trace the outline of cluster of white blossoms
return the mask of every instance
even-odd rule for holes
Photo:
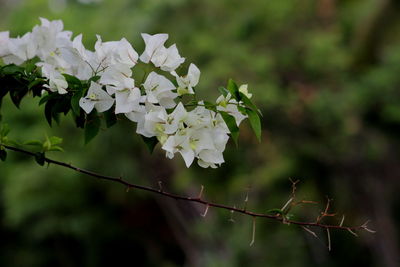
[[[112,108],[116,114],[123,114],[130,120],[137,123],[137,133],[149,138],[156,137],[165,151],[168,158],[173,158],[176,153],[180,153],[188,168],[197,157],[199,166],[215,168],[224,162],[223,155],[230,131],[218,110],[226,112],[234,117],[238,126],[246,116],[239,112],[238,107],[239,103],[228,94],[217,99],[217,112],[206,108],[202,101],[190,105],[195,107],[190,110],[178,99],[185,94],[195,94],[194,87],[199,83],[200,71],[194,64],[190,64],[186,75],[182,76],[178,75],[176,70],[185,60],[179,53],[175,44],[166,48],[165,43],[168,38],[168,34],[142,34],[145,45],[145,51],[139,56],[130,43],[124,38],[119,41],[103,42],[99,35],[93,52],[83,47],[81,34],[72,39],[72,32],[63,30],[63,24],[61,20],[51,21],[41,18],[41,24],[34,27],[32,31],[27,33],[21,37],[9,38],[9,32],[0,32],[0,57],[5,64],[13,64],[20,65],[33,58],[39,59],[36,65],[41,68],[42,76],[46,78],[48,90],[62,95],[68,93],[68,85],[64,73],[73,76],[83,81],[87,81],[95,76],[101,77],[96,82],[92,81],[86,95],[80,99],[79,105],[88,115],[94,108],[99,112],[104,112]],[[156,71],[148,73],[143,82],[139,84],[132,76],[132,70],[139,61],[153,65]],[[246,86],[241,86],[239,91],[251,98]],[[160,73],[169,73],[168,77],[173,77],[174,82]]]

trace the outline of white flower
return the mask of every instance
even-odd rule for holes
[[[69,41],[72,33],[68,32],[62,32],[63,28],[63,24],[61,20],[55,20],[50,22],[48,19],[40,18],[42,24],[40,26],[38,25],[35,26],[32,31],[32,41],[37,47],[37,55],[43,60],[44,60],[53,53],[54,53],[59,46],[67,40]]]
[[[0,32],[0,58],[5,56],[9,54],[10,53],[9,50],[8,46],[9,40],[9,33],[8,31],[6,32]]]
[[[35,57],[36,55],[37,47],[35,43],[33,42],[32,38],[32,34],[28,32],[29,33],[27,33],[21,37],[15,38],[10,38],[8,43],[8,47],[10,54],[10,55],[4,57],[3,59],[6,64],[15,63],[13,64],[19,65],[26,61]]]
[[[114,99],[103,90],[102,89],[100,84],[93,82],[92,81],[86,97],[80,99],[79,104],[82,109],[88,114],[95,108],[98,112],[102,112],[106,111],[112,107],[114,103]]]
[[[63,75],[57,70],[56,70],[54,66],[49,64],[43,63],[37,63],[39,64],[37,65],[42,67],[42,75],[48,79],[49,80],[49,84],[44,86],[54,92],[58,91],[59,94],[66,94],[67,92],[68,84]]]
[[[116,114],[121,113],[129,113],[135,111],[140,111],[141,109],[140,103],[141,95],[139,88],[135,88],[131,89],[127,89],[120,91],[116,91],[115,96],[116,103],[115,112]]]
[[[173,71],[182,64],[185,60],[186,59],[180,56],[176,46],[175,44],[167,48],[163,46],[156,50],[153,55],[151,59],[151,62],[157,67],[161,68],[161,70],[171,72]]]
[[[97,35],[97,41],[95,45],[96,62],[94,67],[98,69],[106,68],[110,65],[117,64],[127,64],[130,68],[137,64],[138,59],[138,55],[129,42],[124,38],[119,41],[102,42],[101,36]]]
[[[246,97],[250,99],[252,96],[252,94],[248,92],[248,85],[246,84],[242,85],[241,85],[238,90],[239,90],[239,92],[243,93]]]
[[[172,108],[176,106],[174,100],[177,96],[177,94],[171,91],[176,89],[173,83],[165,77],[154,72],[151,72],[148,76],[144,84],[143,85],[145,89],[147,97],[146,96],[146,101],[154,104],[158,103],[162,106],[166,108]]]
[[[107,91],[110,95],[114,94],[116,90],[133,89],[135,84],[134,85],[134,80],[131,78],[132,74],[132,72],[129,66],[130,65],[122,64],[114,64],[106,69],[102,74],[99,83],[105,85],[110,85],[112,86],[107,86]]]
[[[144,33],[142,33],[142,37],[145,43],[145,50],[141,56],[140,55],[140,60],[145,63],[149,63],[156,51],[161,47],[163,47],[164,44],[168,38],[168,34],[159,34],[151,35]]]
[[[226,97],[222,95],[221,96],[217,98],[216,102],[218,106],[217,105],[217,110],[226,112],[230,115],[231,115],[235,118],[237,126],[241,125],[240,124],[247,116],[242,114],[238,109],[238,102],[234,99],[232,98],[230,93],[228,93]]]
[[[189,67],[188,73],[186,76],[180,77],[174,70],[171,74],[175,76],[178,84],[178,88],[177,91],[179,95],[189,94],[193,94],[195,93],[193,89],[193,87],[194,87],[198,84],[200,76],[200,71],[196,65],[191,63]]]
[[[137,133],[138,133],[146,137],[151,137],[161,135],[165,134],[164,133],[165,127],[164,127],[167,116],[167,112],[164,108],[160,106],[148,105],[148,107],[149,111],[144,115],[142,120],[138,121],[137,126]]]

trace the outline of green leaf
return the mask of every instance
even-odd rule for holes
[[[29,91],[30,89],[39,85],[42,85],[44,81],[43,79],[39,78],[36,79],[29,83],[28,87]]]
[[[47,151],[55,151],[64,152],[63,148],[62,148],[59,146],[53,146]]]
[[[259,142],[261,142],[261,123],[259,115],[253,110],[251,109],[247,109],[247,113],[248,115],[249,121],[254,132]]]
[[[205,108],[210,109],[208,110],[212,110],[216,112],[217,110],[216,104],[213,103],[208,101],[204,101],[204,104]]]
[[[24,73],[24,68],[19,66],[17,66],[14,64],[10,64],[5,66],[2,68],[2,73],[5,75],[13,75],[19,73]]]
[[[99,132],[101,124],[101,121],[96,111],[92,111],[92,113],[91,113],[87,116],[84,130],[85,132],[85,144],[88,144]]]
[[[52,96],[52,94],[47,94],[45,95],[41,98],[39,102],[39,106],[42,105],[48,101]]]
[[[223,95],[225,98],[229,92],[226,88],[222,87],[219,87],[218,89],[222,96]]]
[[[45,116],[47,121],[50,126],[52,126],[52,116],[53,118],[52,113],[53,107],[55,104],[55,102],[50,100],[46,102],[45,109]]]
[[[31,73],[35,70],[37,66],[36,67],[35,62],[31,61],[32,62],[29,62],[26,64],[25,69],[26,73]]]
[[[63,139],[59,137],[55,136],[53,136],[49,138],[50,143],[52,146],[60,144],[63,142]]]
[[[84,112],[80,112],[82,113],[78,116],[73,112],[72,113],[73,119],[77,128],[81,128],[83,129],[85,125],[85,116]]]
[[[74,76],[66,74],[63,74],[63,75],[65,78],[70,88],[71,87],[81,87],[82,85],[81,81],[77,78]]]
[[[7,157],[7,151],[5,149],[1,149],[0,147],[0,159],[1,161],[5,161]]]
[[[71,107],[73,112],[78,116],[79,116],[81,112],[81,108],[79,104],[79,102],[83,95],[83,90],[78,90],[80,91],[75,92],[71,99]]]
[[[230,131],[232,137],[237,147],[239,134],[239,129],[236,123],[236,121],[234,117],[226,112],[222,111],[219,111],[219,112],[224,120]]]
[[[12,101],[17,108],[19,108],[20,103],[23,97],[28,93],[28,89],[27,86],[26,86],[16,79],[14,77],[14,81],[9,85],[13,86],[9,89],[10,96]]]
[[[252,101],[244,94],[240,92],[239,93],[241,97],[241,100],[245,105],[247,107],[258,113],[261,116],[262,115],[261,112],[253,102],[252,104]]]
[[[233,97],[238,101],[240,101],[241,100],[237,84],[231,79],[229,79],[227,87],[228,91],[231,93],[232,97]]]
[[[141,136],[146,145],[150,152],[151,153],[153,152],[155,147],[158,143],[159,142],[157,138],[155,137],[147,138],[149,137]]]
[[[95,76],[91,77],[88,81],[89,86],[91,82],[91,81],[96,82],[100,79],[100,76]]]
[[[39,152],[35,154],[35,161],[41,166],[43,166],[45,162],[45,153]]]
[[[3,137],[7,136],[10,131],[10,129],[8,125],[9,124],[2,124],[0,130],[0,136]]]
[[[117,120],[117,118],[114,110],[112,109],[110,109],[103,113],[104,115],[105,120],[106,124],[106,127],[109,128],[116,124]]]

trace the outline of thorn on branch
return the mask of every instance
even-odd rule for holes
[[[368,228],[368,224],[370,221],[371,220],[367,220],[364,224],[359,227],[361,228],[368,232],[372,233],[376,233],[377,232]]]
[[[281,209],[283,211],[291,204],[294,199],[293,198],[292,196]]]
[[[249,246],[253,246],[255,242],[255,238],[256,226],[256,217],[253,216],[252,232],[252,239],[249,245]]]
[[[336,216],[336,213],[329,213],[330,204],[333,199],[330,199],[328,196],[327,199],[327,203],[324,211],[320,213],[322,214],[317,217],[316,223],[318,223],[325,217],[332,217]]]
[[[159,191],[159,192],[163,192],[162,181],[158,181]]]
[[[345,219],[345,215],[343,213],[341,221],[339,225],[341,227],[342,227]]]
[[[229,221],[233,223],[235,223],[235,219],[234,221],[233,216],[234,210],[231,210],[230,213],[230,217]],[[236,209],[236,207],[234,204],[233,208]]]
[[[297,189],[296,184],[300,182],[300,180],[293,181],[292,178],[289,178],[289,179],[292,184],[292,198],[295,198],[295,194]]]
[[[126,191],[127,194],[130,190],[130,186],[127,186]]]
[[[348,231],[355,236],[358,237],[358,235],[353,231],[349,228],[347,228]]]
[[[331,241],[330,232],[329,228],[326,228],[328,243],[328,251],[331,251]]]
[[[199,193],[198,198],[199,199],[201,200],[204,188],[203,184],[202,186],[201,184],[201,188]]]
[[[206,217],[207,214],[209,209],[209,205],[207,203],[205,210],[203,214],[201,214],[202,217]]]
[[[246,191],[246,194],[244,202],[244,206],[243,211],[246,211],[247,209],[247,204],[249,199],[249,195],[250,187],[248,187]]]
[[[313,236],[318,239],[318,237],[316,233],[311,230],[307,227],[303,226],[301,226],[302,228]]]

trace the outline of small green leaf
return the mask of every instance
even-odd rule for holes
[[[158,143],[159,142],[157,138],[155,137],[147,138],[149,137],[141,136],[146,145],[150,152],[151,153],[153,152],[155,147]]]
[[[41,166],[43,166],[45,162],[45,153],[39,152],[35,154],[35,161]]]
[[[63,139],[59,137],[55,136],[53,136],[49,138],[50,143],[52,146],[60,144],[63,142]]]
[[[62,148],[59,146],[53,146],[47,151],[55,151],[64,152],[63,148]]]
[[[8,125],[9,124],[2,124],[0,130],[0,136],[3,137],[7,136],[10,131],[10,129]]]
[[[261,123],[259,115],[254,111],[251,109],[247,109],[247,113],[248,115],[249,121],[257,138],[260,143],[261,141]]]
[[[239,130],[238,126],[237,126],[235,118],[231,115],[226,112],[222,111],[219,111],[219,112],[224,120],[230,131],[232,137],[236,145],[238,144]]]
[[[229,79],[227,87],[228,91],[231,93],[232,97],[233,97],[238,101],[240,101],[241,100],[237,84],[231,79]]]
[[[87,116],[84,130],[85,132],[85,144],[88,144],[99,132],[101,124],[101,121],[96,111],[92,111],[92,113],[91,113]]]
[[[1,161],[5,161],[7,157],[7,151],[5,149],[1,149],[0,147],[0,159]]]
[[[91,77],[88,81],[88,85],[89,83],[90,85],[91,81],[96,82],[100,79],[100,76],[95,76]]]

